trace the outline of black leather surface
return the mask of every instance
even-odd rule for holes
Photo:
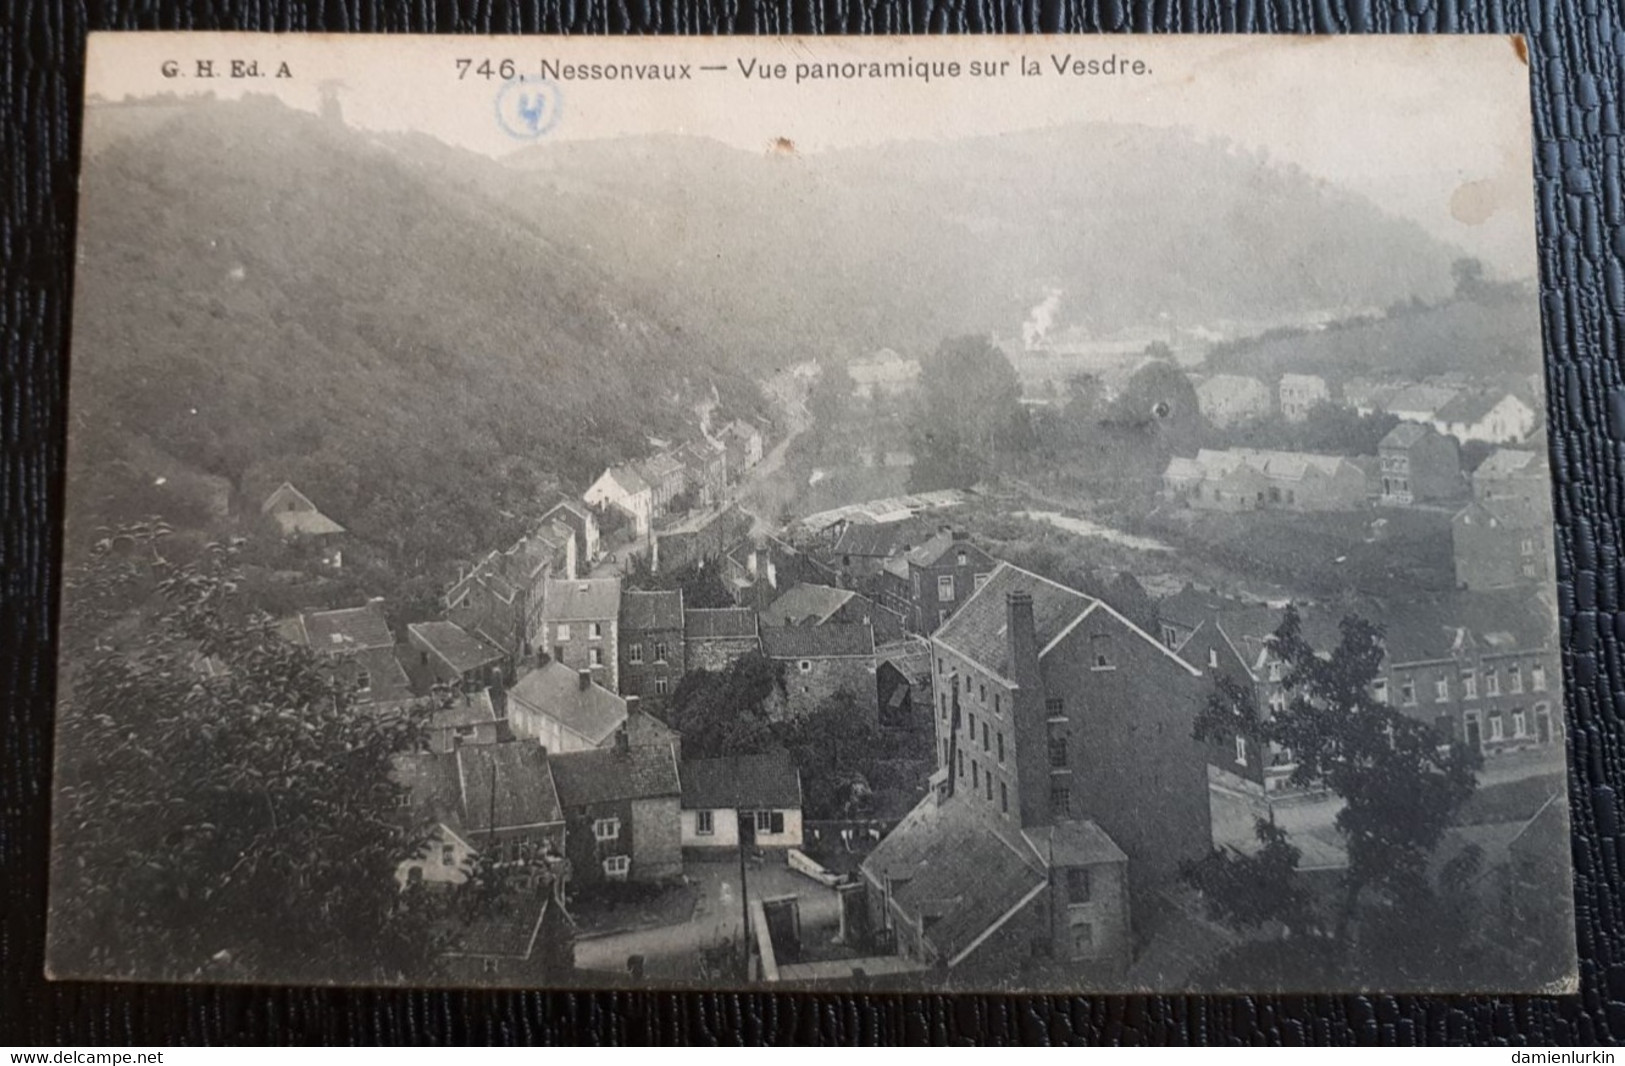
[[[1616,791],[1625,773],[1625,614],[1620,613],[1622,489],[1625,419],[1621,332],[1625,325],[1625,193],[1620,142],[1625,69],[1625,11],[1606,0],[1542,0],[1530,6],[1496,0],[1402,0],[1398,2],[1103,0],[986,3],[903,0],[696,3],[691,0],[385,3],[194,0],[124,3],[6,0],[6,118],[0,147],[4,292],[0,395],[0,1044],[712,1042],[1612,1043],[1625,1029],[1625,922]],[[78,129],[85,33],[93,28],[468,32],[672,33],[1201,32],[1525,32],[1532,64],[1544,314],[1556,469],[1583,992],[1576,998],[1142,998],[1074,999],[407,993],[363,991],[181,988],[48,984],[41,978],[54,660],[53,646]]]

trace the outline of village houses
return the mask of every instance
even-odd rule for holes
[[[346,531],[344,527],[320,511],[312,501],[289,482],[284,482],[262,502],[261,512],[274,520],[284,540],[307,540],[319,546],[322,564],[340,570],[343,561],[342,542]]]
[[[608,468],[583,494],[582,499],[590,507],[615,509],[631,521],[634,538],[642,539],[650,536],[654,515],[654,501],[651,486],[636,469],[629,465]]]
[[[1473,498],[1484,501],[1519,500],[1544,507],[1551,498],[1550,478],[1546,458],[1542,453],[1530,450],[1499,448],[1486,457],[1472,473]]]
[[[669,696],[686,671],[684,634],[685,614],[681,590],[636,591],[626,590],[621,593],[619,690],[624,696],[641,696],[644,706],[657,712],[664,707]]]
[[[1223,451],[1202,448],[1194,459],[1174,456],[1163,474],[1163,492],[1169,498],[1183,501],[1194,509],[1232,511],[1276,509],[1304,511],[1356,510],[1366,504],[1367,482],[1365,471],[1343,456],[1236,448]]]
[[[878,605],[868,598],[850,589],[803,582],[791,588],[760,612],[760,623],[765,626],[821,625],[832,623],[845,624],[865,624],[873,626],[876,640],[882,642],[901,639],[904,633],[902,616],[889,609]]]
[[[1288,373],[1282,375],[1278,385],[1279,407],[1282,417],[1289,422],[1304,422],[1313,408],[1330,400],[1330,393],[1326,380],[1318,375]]]
[[[682,869],[679,806],[681,791],[676,752],[672,744],[633,743],[625,730],[606,748],[551,755],[549,759],[566,825],[566,851],[575,885],[607,881],[660,882],[680,876]]]
[[[540,525],[544,528],[557,524],[570,529],[575,539],[578,565],[583,568],[589,567],[601,558],[600,532],[596,518],[591,509],[570,500],[563,500],[556,504],[543,515]],[[572,572],[563,576],[577,576]]]
[[[743,656],[761,651],[756,611],[746,608],[689,608],[684,611],[684,661],[687,668],[693,670],[722,671]]]
[[[987,579],[997,562],[971,540],[966,532],[943,525],[932,538],[898,557],[888,560],[883,567],[882,603],[903,616],[907,625],[914,633],[929,634],[949,618]]]
[[[761,462],[764,456],[762,431],[744,420],[734,420],[723,427],[719,434],[725,448],[726,468],[730,477],[737,480],[749,469]]]
[[[350,686],[357,703],[384,704],[407,702],[413,697],[409,679],[396,653],[394,637],[378,603],[373,602],[361,607],[302,613],[278,623],[278,632],[285,640],[308,647],[321,659],[339,682]]]
[[[726,498],[728,481],[727,461],[725,447],[703,439],[682,444],[674,454],[683,465],[686,484],[694,496],[696,505],[703,508],[714,507]]]
[[[1270,389],[1255,377],[1229,374],[1215,374],[1199,380],[1195,386],[1199,410],[1215,427],[1226,428],[1268,416],[1272,410],[1273,398]]]
[[[800,848],[803,844],[801,775],[786,751],[778,750],[766,753],[686,761],[681,766],[681,841],[685,855],[700,859],[732,860],[741,846],[752,850]]]
[[[778,718],[802,717],[842,691],[852,696],[859,711],[878,717],[874,631],[870,625],[833,623],[819,626],[760,627],[762,651],[782,671],[783,687],[770,702],[769,713]]]
[[[571,529],[563,523],[546,521],[534,533],[522,538],[505,551],[493,551],[459,576],[442,597],[447,619],[479,639],[503,651],[514,664],[532,653],[540,632],[545,583],[551,578],[575,578],[581,555]]]
[[[615,578],[548,580],[544,589],[543,628],[539,648],[554,661],[573,670],[587,670],[596,681],[612,691],[619,691],[619,621],[621,610],[621,582]]]
[[[450,686],[462,691],[477,692],[492,687],[505,688],[508,679],[509,661],[505,653],[471,635],[455,623],[447,621],[427,621],[407,625],[409,654],[416,656],[416,665],[431,678],[431,683]]]
[[[688,485],[684,463],[670,452],[660,452],[636,465],[637,472],[650,489],[651,517],[656,520],[666,517],[672,508],[673,501],[685,493]]]
[[[1461,470],[1459,449],[1455,438],[1439,433],[1431,425],[1402,422],[1382,438],[1379,444],[1379,462],[1381,474],[1381,491],[1377,502],[1390,506],[1405,506],[1419,502],[1434,502],[1457,499],[1464,493],[1465,485]]]
[[[480,745],[504,743],[515,739],[509,721],[499,714],[488,688],[475,691],[460,691],[440,690],[433,693],[434,707],[426,727],[424,743],[428,751],[435,753],[448,753],[463,745]]]
[[[852,383],[852,395],[857,398],[872,401],[876,399],[902,396],[918,388],[921,375],[921,365],[917,359],[906,359],[890,348],[883,348],[871,355],[852,359],[846,365],[847,374]]]
[[[1553,563],[1552,522],[1549,504],[1510,497],[1474,500],[1453,517],[1451,526],[1453,558],[1457,584],[1464,589],[1483,590],[1535,585],[1550,578]]]

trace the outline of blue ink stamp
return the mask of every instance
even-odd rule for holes
[[[562,113],[562,101],[560,91],[554,83],[544,78],[527,79],[523,76],[505,81],[496,97],[496,116],[499,126],[512,138],[529,141],[539,139],[554,128]]]

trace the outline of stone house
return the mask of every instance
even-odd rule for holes
[[[927,635],[944,623],[986,581],[998,562],[971,540],[966,532],[944,526],[931,539],[887,562],[883,569],[882,603],[903,616],[911,632]]]
[[[1462,588],[1480,590],[1536,585],[1551,578],[1555,562],[1550,507],[1511,497],[1488,500],[1475,500],[1453,517],[1451,526],[1453,559],[1457,584]]]
[[[289,482],[284,482],[261,503],[261,513],[272,518],[280,530],[284,540],[308,539],[318,545],[323,564],[337,570],[342,567],[342,544],[346,531],[344,527],[320,511],[312,501]]]
[[[419,665],[431,675],[434,683],[450,686],[466,692],[482,691],[493,686],[503,690],[507,686],[509,659],[505,652],[471,635],[455,623],[447,621],[410,623],[407,628],[410,653],[417,656]]]
[[[1367,476],[1358,466],[1342,456],[1237,448],[1225,450],[1201,449],[1194,461],[1175,456],[1163,476],[1164,493],[1186,501],[1192,508],[1233,512],[1269,509],[1308,511],[1354,510],[1366,505]]]
[[[1264,383],[1250,376],[1226,374],[1214,374],[1202,380],[1195,388],[1199,410],[1214,426],[1223,428],[1261,418],[1270,414],[1273,400],[1270,390]]]
[[[654,517],[654,498],[652,488],[639,472],[631,466],[609,467],[582,495],[583,502],[590,507],[613,507],[631,519],[634,538],[644,538],[650,534]]]
[[[595,749],[610,743],[627,718],[627,701],[595,681],[591,671],[571,669],[556,662],[549,662],[524,674],[507,694],[507,717],[516,736],[538,740],[549,752],[558,753]]]
[[[1455,438],[1441,434],[1427,424],[1400,422],[1379,442],[1380,494],[1377,502],[1390,506],[1405,506],[1415,503],[1457,499],[1464,494],[1465,485],[1461,469],[1459,449]]]
[[[671,746],[633,744],[622,731],[608,748],[553,755],[549,757],[567,827],[567,851],[575,884],[609,881],[658,882],[682,875],[682,860],[679,807],[681,790],[676,754]]]
[[[844,624],[867,624],[873,626],[877,642],[901,640],[904,634],[903,617],[892,610],[878,605],[868,598],[852,590],[803,582],[792,587],[760,612],[760,623],[765,626]]]
[[[722,671],[741,657],[761,651],[757,613],[747,608],[691,608],[684,611],[684,660],[686,669],[697,670]]]
[[[1448,434],[1463,442],[1474,441],[1499,444],[1523,441],[1533,432],[1539,418],[1533,405],[1511,391],[1490,389],[1461,392],[1437,410],[1430,421],[1440,433]]]
[[[598,523],[592,509],[570,500],[564,500],[556,504],[543,515],[541,522],[543,529],[555,524],[562,525],[571,530],[576,543],[576,551],[580,566],[587,567],[598,561],[602,553]],[[574,577],[574,572],[563,576]]]
[[[575,578],[580,554],[570,529],[562,524],[548,522],[504,551],[493,551],[460,575],[443,596],[446,618],[477,638],[504,651],[512,665],[531,654],[540,634],[545,584],[550,578]]]
[[[686,671],[685,614],[681,590],[640,591],[627,589],[621,593],[619,690],[623,695],[641,697],[644,707],[659,712]]]
[[[819,626],[760,627],[762,652],[781,670],[781,689],[769,712],[776,717],[795,717],[809,713],[842,690],[853,696],[859,709],[878,717],[874,628],[864,624],[831,624]]]
[[[548,580],[545,585],[539,650],[554,661],[574,670],[587,670],[598,683],[613,691],[619,690],[619,623],[622,593],[619,578]]]
[[[658,520],[666,516],[671,508],[672,501],[685,492],[688,486],[686,471],[683,463],[676,455],[669,453],[659,453],[635,465],[636,470],[651,491],[652,518]]]
[[[310,648],[336,680],[351,687],[356,702],[364,704],[389,704],[409,701],[413,697],[409,677],[396,655],[394,637],[377,601],[362,607],[306,612],[278,623],[278,632],[287,640]]]
[[[1279,407],[1282,417],[1289,422],[1301,422],[1306,420],[1311,410],[1319,404],[1330,401],[1330,393],[1326,380],[1316,375],[1289,373],[1282,375],[1278,385]]]

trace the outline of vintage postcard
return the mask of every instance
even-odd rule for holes
[[[1521,40],[1502,37],[1252,38],[609,39],[128,34],[90,40],[76,272],[48,971],[58,979],[458,986],[1094,991],[1563,991],[1576,976],[1562,681],[1535,245],[1528,74]]]

